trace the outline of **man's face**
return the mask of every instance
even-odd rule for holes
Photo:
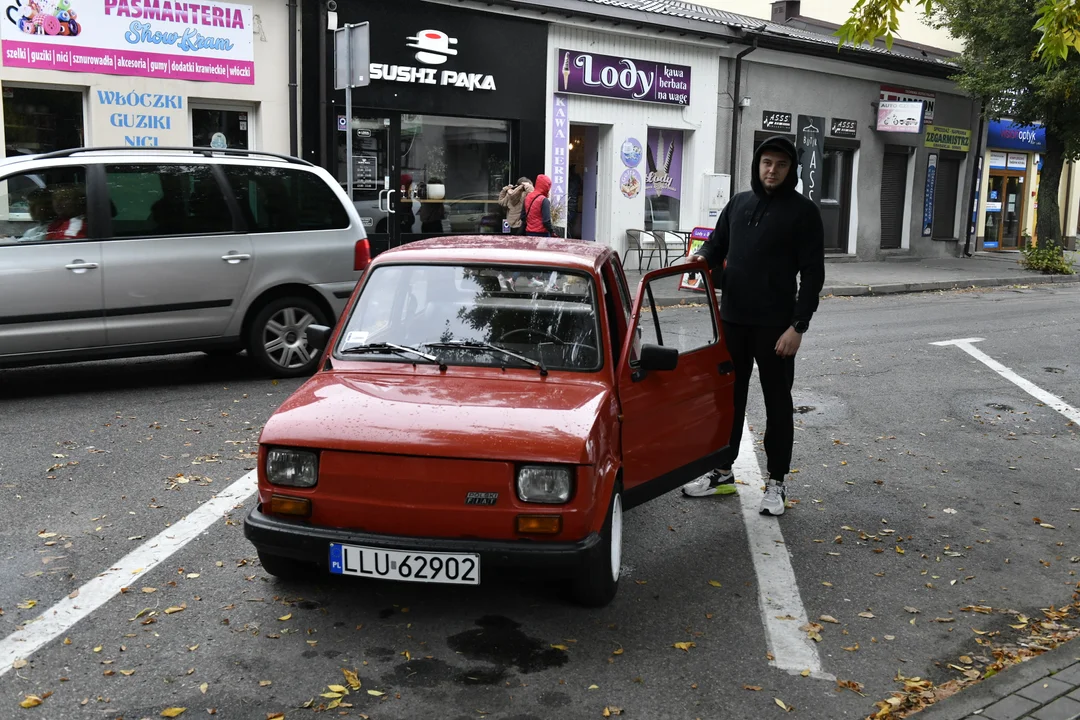
[[[766,151],[760,156],[759,167],[759,174],[760,180],[767,192],[772,192],[782,186],[790,171],[791,167],[790,157],[783,153],[774,151]]]

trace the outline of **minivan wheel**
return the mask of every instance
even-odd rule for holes
[[[315,302],[303,297],[282,297],[267,303],[255,316],[250,327],[247,340],[248,354],[267,371],[278,377],[295,377],[309,375],[314,371],[322,352],[308,349],[305,333],[307,327],[313,324],[330,325],[328,318]]]
[[[621,567],[623,516],[621,485],[617,484],[613,490],[606,519],[601,532],[601,541],[588,558],[571,588],[571,598],[579,605],[596,608],[607,606],[614,598],[617,593]]]

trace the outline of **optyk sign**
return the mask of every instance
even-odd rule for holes
[[[669,104],[688,105],[690,100],[690,68],[685,66],[567,50],[560,50],[558,55],[557,80],[560,92]]]

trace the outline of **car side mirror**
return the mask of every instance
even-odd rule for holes
[[[321,353],[328,345],[332,332],[332,328],[320,325],[313,324],[306,327],[305,336],[308,347]]]
[[[638,366],[643,371],[671,371],[677,368],[680,352],[675,348],[649,344],[644,344],[641,348]]]

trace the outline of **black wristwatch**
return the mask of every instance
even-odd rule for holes
[[[809,326],[809,322],[803,320],[793,322],[791,326],[797,333],[802,334],[808,330]]]

